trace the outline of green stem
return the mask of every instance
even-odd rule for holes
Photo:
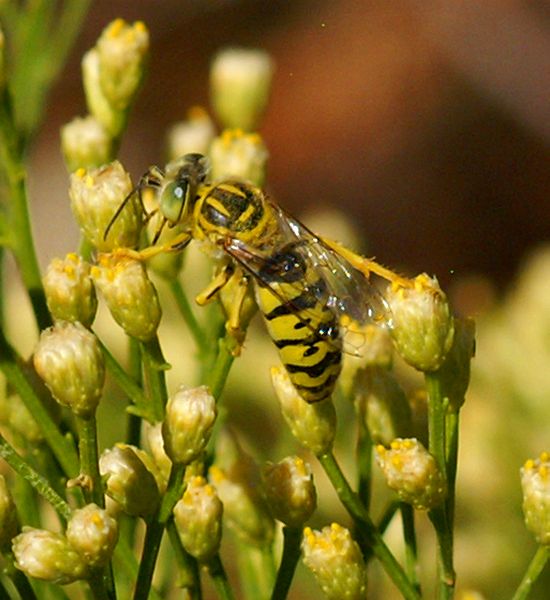
[[[42,433],[51,450],[61,466],[65,474],[69,477],[75,477],[79,471],[79,463],[77,455],[73,446],[69,440],[61,434],[57,426],[44,406],[41,399],[23,369],[21,360],[9,344],[0,329],[0,367],[9,382],[20,396],[27,408],[41,428]]]
[[[165,371],[169,366],[164,359],[158,338],[157,336],[147,342],[141,342],[140,346],[141,350],[144,379],[144,385],[147,392],[149,408],[149,420],[153,422],[158,422],[163,420],[167,401],[167,393],[165,375]]]
[[[372,452],[373,444],[368,430],[365,424],[364,418],[358,419],[359,427],[356,451],[356,459],[358,475],[358,494],[361,501],[368,511],[370,503],[372,476]]]
[[[403,527],[405,547],[405,558],[406,572],[409,579],[412,583],[420,595],[420,586],[417,573],[418,565],[418,559],[416,537],[414,522],[414,511],[411,505],[404,503],[400,503],[400,509]]]
[[[284,541],[281,562],[278,570],[273,592],[271,596],[271,600],[285,600],[288,594],[290,587],[300,555],[300,545],[302,537],[302,531],[301,529],[284,526],[283,529],[283,537]]]
[[[0,456],[41,495],[51,504],[63,519],[68,520],[71,515],[71,510],[69,506],[51,487],[46,479],[44,478],[25,462],[9,444],[0,435]]]
[[[120,564],[125,573],[132,582],[136,581],[138,573],[138,565],[132,548],[124,538],[120,538],[115,549],[115,557],[118,564]],[[149,593],[149,600],[162,600],[161,596],[154,588],[150,588]]]
[[[183,547],[173,519],[169,519],[167,526],[167,530],[171,544],[172,550],[179,568],[178,579],[178,587],[182,588],[185,597],[191,600],[202,600],[202,591],[198,564],[195,558],[190,555]]]
[[[165,527],[172,514],[173,509],[176,503],[182,496],[184,489],[184,482],[185,466],[180,464],[173,464],[166,492],[164,496],[156,518],[150,521],[147,525],[142,557],[140,564],[134,595],[134,600],[147,600],[149,591],[160,546]]]
[[[459,432],[459,411],[451,411],[446,414],[446,433],[447,443],[446,450],[447,480],[448,494],[446,500],[446,505],[449,524],[452,531],[454,525],[455,497],[456,481],[458,454]]]
[[[88,419],[76,416],[76,421],[78,430],[79,438],[80,470],[81,474],[87,476],[90,482],[90,491],[86,492],[87,501],[93,502],[101,508],[104,508],[104,498],[103,487],[99,470],[98,455],[97,429],[95,415]]]
[[[206,382],[213,396],[219,400],[227,379],[231,367],[235,357],[233,351],[235,348],[235,341],[231,336],[227,335],[218,341],[218,353],[213,367]]]
[[[448,482],[447,469],[446,415],[447,402],[443,396],[440,377],[437,372],[425,372],[425,381],[428,398],[428,412],[429,450],[435,459],[438,467],[446,482]],[[456,576],[453,565],[453,536],[446,504],[446,503],[429,511],[429,517],[434,527],[438,543],[439,587],[439,597],[441,600],[453,597]]]
[[[173,296],[176,301],[179,310],[193,338],[200,355],[203,356],[207,351],[207,342],[205,333],[197,320],[187,296],[184,291],[180,280],[176,278],[170,281],[170,288]]]
[[[513,600],[525,600],[531,592],[533,585],[536,581],[544,568],[550,556],[550,547],[541,545],[538,549],[530,563],[526,572],[512,599]]]
[[[406,600],[420,600],[420,596],[391,552],[386,545],[356,493],[352,490],[344,476],[332,452],[328,452],[317,457],[338,495],[341,502],[355,522],[358,532],[372,548],[373,553],[381,563],[384,569]]]
[[[220,600],[234,600],[235,596],[234,595],[221,560],[219,555],[217,553],[206,565],[209,574],[212,579]]]

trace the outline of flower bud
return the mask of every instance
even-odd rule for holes
[[[334,523],[318,532],[306,526],[302,543],[303,560],[305,565],[312,571],[326,598],[330,600],[362,600],[366,597],[367,571],[359,546],[353,539],[349,530],[335,523]]]
[[[174,124],[170,129],[168,133],[168,153],[171,160],[173,160],[190,153],[198,153],[206,156],[209,153],[210,145],[216,134],[214,125],[209,115],[202,107],[197,106],[191,108],[188,112],[186,120]]]
[[[148,448],[159,472],[162,478],[162,482],[159,486],[159,491],[164,492],[169,478],[172,467],[172,462],[166,453],[164,447],[164,441],[162,435],[162,423],[157,423],[153,425],[145,423],[145,436],[148,444]]]
[[[267,104],[274,65],[268,54],[260,50],[249,49],[229,48],[218,53],[212,64],[210,75],[211,95],[212,102],[217,116],[224,128],[240,128],[246,131],[255,130]]]
[[[12,540],[16,534],[18,526],[16,509],[11,495],[7,486],[6,481],[3,475],[0,475],[0,551],[4,552],[10,547]]]
[[[117,160],[100,168],[91,170],[79,169],[71,175],[69,193],[71,201],[71,208],[80,228],[82,233],[94,247],[103,252],[107,252],[119,247],[132,248],[137,247],[141,226],[141,208],[134,194],[128,198],[133,189],[131,181],[129,176]],[[125,204],[117,218],[113,222],[113,217],[125,199]]]
[[[64,259],[54,258],[48,266],[43,282],[48,307],[55,320],[61,320],[73,322],[78,321],[86,327],[90,327],[95,317],[97,306],[97,298],[90,275],[90,265],[74,253],[68,253]]]
[[[79,417],[90,418],[94,414],[101,397],[105,378],[104,359],[97,338],[81,324],[61,321],[42,332],[34,356],[34,367],[44,381],[55,399],[62,405],[66,406]]]
[[[74,511],[67,525],[66,536],[70,544],[80,555],[86,564],[93,568],[104,566],[111,558],[118,539],[118,525],[116,520],[108,515],[106,511],[93,504],[89,504]]]
[[[95,117],[89,115],[83,118],[77,117],[61,128],[61,145],[64,158],[68,171],[72,173],[80,168],[90,169],[99,167],[109,162],[112,154],[112,140],[103,126]]]
[[[262,473],[266,498],[272,515],[289,527],[296,528],[301,526],[308,520],[315,510],[316,506],[316,492],[310,465],[298,456],[290,456],[275,464],[269,463],[264,466]]]
[[[315,403],[309,403],[303,400],[292,384],[286,370],[274,366],[271,370],[271,378],[277,396],[281,405],[282,413],[294,436],[302,445],[317,455],[323,454],[331,449],[334,440],[336,429],[336,414],[333,403],[330,399]]]
[[[242,179],[260,187],[264,185],[266,176],[266,165],[268,157],[268,151],[260,135],[256,133],[245,133],[239,129],[226,129],[221,135],[213,140],[210,150],[211,168],[211,176],[214,181],[221,181],[227,179]]]
[[[373,367],[358,371],[354,385],[354,396],[357,410],[368,430],[373,444],[389,445],[392,440],[396,438],[410,435],[412,424],[411,410],[406,395],[393,374],[385,368]]]
[[[155,336],[161,317],[161,310],[156,290],[153,284],[148,277],[144,266],[140,261],[123,256],[105,254],[100,256],[97,265],[92,268],[91,273],[94,283],[100,291],[114,319],[124,330],[127,334],[141,341],[148,341]]]
[[[223,506],[213,486],[207,483],[204,478],[195,476],[189,481],[183,496],[174,507],[174,519],[182,544],[186,551],[200,562],[208,561],[218,552],[220,544],[222,531],[222,518]]]
[[[111,22],[103,31],[96,45],[99,62],[99,81],[103,94],[111,106],[118,111],[124,111],[129,107],[141,85],[145,71],[149,48],[149,33],[143,22],[138,21],[131,25],[119,18]]]
[[[71,545],[65,536],[44,530],[36,529],[29,527],[24,527],[23,532],[13,539],[13,551],[15,558],[15,566],[29,576],[57,584],[64,585],[87,577],[87,565],[79,554]]]
[[[132,516],[149,517],[155,513],[159,503],[159,493],[155,478],[140,459],[131,445],[118,444],[112,448],[105,450],[102,454],[99,461],[100,474],[105,478],[106,494],[121,505],[123,511]]]
[[[550,456],[549,452],[543,452],[538,459],[528,459],[520,471],[523,496],[523,509],[526,526],[534,535],[538,543],[544,545],[550,545]]]
[[[15,394],[7,396],[0,394],[0,422],[8,427],[13,432],[21,436],[32,445],[40,443],[45,439],[37,422],[20,397]],[[58,408],[58,404],[54,405]],[[50,405],[47,409],[50,410]]]
[[[397,350],[407,363],[421,371],[434,371],[440,367],[451,347],[453,341],[454,327],[454,320],[446,297],[435,278],[430,278],[425,274],[421,274],[414,279],[414,287],[405,287],[397,283],[389,287],[386,296],[392,315],[392,333]]]
[[[205,448],[217,415],[215,400],[206,386],[188,389],[182,386],[168,402],[166,408],[166,415],[162,430],[166,454],[175,463],[188,464],[199,457]]]
[[[392,442],[389,449],[381,445],[376,446],[376,459],[390,488],[396,491],[401,500],[413,505],[417,510],[428,510],[440,504],[446,497],[447,489],[444,477],[438,468],[434,458],[415,438],[405,439],[398,438]]]

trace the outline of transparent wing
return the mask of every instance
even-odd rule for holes
[[[281,230],[287,239],[294,239],[298,244],[297,248],[309,266],[316,271],[325,283],[324,289],[319,291],[319,297],[333,310],[341,315],[346,315],[361,325],[371,322],[381,325],[390,324],[390,311],[387,301],[372,282],[362,273],[357,270],[346,260],[326,245],[320,237],[315,234],[299,221],[284,211],[279,206],[271,204],[278,217]]]

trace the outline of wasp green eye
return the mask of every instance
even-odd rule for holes
[[[160,211],[163,215],[170,223],[175,224],[180,220],[184,210],[184,204],[186,200],[188,184],[174,181],[167,184],[162,191],[159,202]]]

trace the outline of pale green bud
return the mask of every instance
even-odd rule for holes
[[[70,183],[69,194],[71,201],[71,209],[78,223],[82,233],[91,244],[100,251],[107,252],[119,247],[134,248],[138,244],[142,221],[141,208],[135,196],[128,198],[133,189],[129,175],[117,160],[100,168],[91,170],[79,169],[70,176]],[[128,197],[124,207],[113,222],[112,219],[120,205]]]
[[[398,283],[391,285],[387,292],[386,298],[390,307],[392,316],[392,333],[397,350],[407,363],[421,371],[433,371],[439,369],[452,345],[454,330],[454,321],[448,301],[435,278],[430,278],[425,273],[416,277],[411,287],[406,287]]]
[[[29,527],[24,527],[23,532],[14,538],[12,547],[15,558],[15,566],[29,576],[35,578],[62,585],[86,578],[88,574],[87,566],[80,554],[74,549],[64,535],[44,530],[36,529]]]
[[[20,397],[16,394],[5,397],[0,393],[0,421],[9,427],[13,432],[18,434],[32,444],[38,444],[45,439],[38,424]]]
[[[155,337],[161,316],[161,310],[156,289],[148,277],[144,265],[139,261],[125,256],[104,254],[99,257],[98,264],[91,269],[92,278],[96,286],[100,291],[114,319],[124,330],[127,334],[141,341],[147,341]]]
[[[97,168],[109,162],[112,154],[112,140],[104,127],[94,116],[89,115],[83,118],[78,117],[61,127],[61,146],[66,165],[69,172],[73,172],[80,168]]]
[[[107,514],[107,511],[94,504],[90,504],[74,511],[67,525],[66,536],[70,544],[80,555],[88,566],[94,568],[102,566],[108,563],[111,558],[118,539],[118,525],[116,520]]]
[[[18,528],[16,508],[9,490],[5,479],[3,475],[0,475],[0,551],[4,552],[10,547],[12,540],[15,536]]]
[[[169,129],[168,136],[168,153],[170,160],[173,160],[190,153],[198,153],[204,155],[209,153],[210,145],[216,134],[214,125],[209,115],[202,107],[197,106],[191,108],[188,112],[186,120],[176,123]]]
[[[260,135],[256,133],[245,133],[240,129],[225,129],[222,134],[214,139],[210,147],[211,176],[214,181],[220,181],[228,179],[239,179],[248,181],[260,187],[264,185],[266,177],[266,165],[269,153]]]
[[[526,526],[534,535],[538,543],[544,545],[550,545],[550,456],[549,452],[543,452],[538,459],[528,459],[520,471],[523,496],[523,509]]]
[[[302,445],[317,455],[324,454],[330,450],[334,441],[336,430],[336,414],[334,406],[330,399],[315,403],[309,403],[304,401],[291,382],[287,372],[282,368],[272,367],[271,372],[271,379],[282,409],[282,413],[294,436]]]
[[[34,354],[34,365],[37,372],[44,381],[54,397],[61,405],[66,406],[79,417],[90,418],[94,414],[101,397],[105,378],[105,369],[103,356],[96,336],[79,323],[59,321],[54,326],[43,331]]]
[[[317,497],[310,465],[298,456],[290,456],[275,464],[269,463],[264,466],[262,473],[266,498],[272,515],[289,527],[296,528],[301,526],[308,520],[315,510]]]
[[[413,438],[405,439],[398,438],[392,442],[389,449],[381,445],[376,446],[376,459],[390,488],[396,491],[401,500],[413,505],[417,510],[428,510],[438,505],[445,499],[447,492],[446,482],[436,463],[435,459],[424,447],[419,441]]]
[[[105,450],[102,454],[99,461],[100,474],[104,477],[107,495],[117,502],[121,507],[123,511],[132,516],[149,517],[155,513],[159,503],[159,490],[154,476],[146,467],[132,446],[123,444],[118,444],[112,448]]]
[[[205,448],[210,436],[217,414],[215,399],[205,386],[194,388],[181,387],[169,400],[166,407],[166,415],[162,429],[165,452],[174,463],[188,464],[199,457]]]
[[[318,531],[305,527],[302,544],[303,560],[304,564],[312,571],[326,598],[330,600],[365,600],[367,591],[367,569],[358,544],[354,541],[349,530],[333,522],[333,524]]]
[[[253,49],[229,48],[218,53],[212,63],[210,74],[211,94],[211,99],[217,116],[224,128],[240,128],[246,131],[250,131],[256,129],[267,104],[274,67],[273,61],[265,51]]]
[[[196,476],[190,479],[182,498],[176,504],[174,508],[174,519],[182,544],[186,551],[200,562],[208,561],[218,552],[222,533],[222,520],[223,506],[213,486],[207,483],[203,477]]]
[[[166,453],[164,446],[164,441],[162,435],[162,423],[157,423],[153,425],[145,423],[145,435],[148,445],[149,450],[151,454],[157,469],[161,476],[161,481],[157,480],[161,493],[165,490],[170,474],[172,467],[172,462]]]
[[[78,321],[86,327],[90,327],[95,317],[97,306],[97,298],[90,275],[90,265],[74,253],[68,253],[64,259],[54,258],[48,266],[43,281],[48,307],[54,319],[73,322]]]
[[[138,21],[131,25],[119,18],[111,22],[103,31],[96,45],[99,58],[99,79],[102,91],[109,104],[119,111],[125,111],[132,102],[141,85],[145,71],[149,50],[149,33],[143,22]]]
[[[357,410],[368,430],[373,443],[387,445],[395,438],[411,435],[412,421],[411,410],[406,395],[393,374],[385,368],[377,367],[369,367],[358,372],[354,384],[354,396]]]

